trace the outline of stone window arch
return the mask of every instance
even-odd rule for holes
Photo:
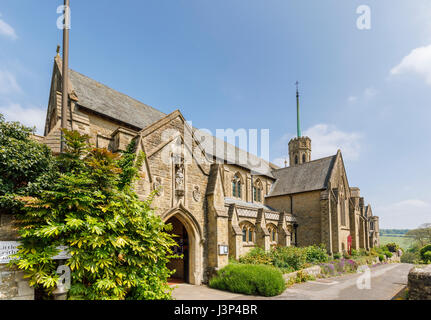
[[[306,163],[306,156],[304,153],[302,156],[302,162],[305,163]]]
[[[262,202],[262,198],[263,188],[262,183],[260,179],[258,179],[254,182],[253,189],[253,200],[257,202]]]
[[[272,224],[268,224],[267,227],[270,237],[270,241],[272,244],[276,244],[278,241],[278,230],[277,226],[271,223]]]
[[[242,231],[242,239],[243,243],[254,243],[255,241],[255,229],[254,225],[248,222],[246,222],[239,225]]]
[[[299,156],[295,155],[295,163],[297,166],[298,162],[298,157]]]
[[[238,198],[242,198],[242,178],[240,174],[238,173],[236,173],[233,178],[232,181],[232,196]]]

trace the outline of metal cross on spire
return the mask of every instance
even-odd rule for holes
[[[299,102],[299,82],[297,81],[295,82],[296,88],[296,92],[297,110],[297,136],[298,138],[301,137],[300,117]]]

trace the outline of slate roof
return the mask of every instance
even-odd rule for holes
[[[252,202],[254,203],[244,201],[240,199],[228,198],[227,196],[224,200],[226,205],[235,204],[239,206],[256,209],[264,209],[264,210],[277,212],[276,210],[268,206],[261,203]]]
[[[257,209],[263,209],[266,219],[273,220],[279,220],[279,214],[281,213],[271,207],[260,203],[252,203],[244,201],[240,199],[231,198],[225,197],[225,205],[235,204],[240,207],[237,208],[238,214],[244,216],[257,218]],[[285,216],[285,220],[288,222],[297,222],[296,217],[288,212]]]
[[[142,129],[167,116],[166,114],[94,80],[71,69],[69,75],[74,91],[78,98],[78,105],[97,113],[104,115],[140,129]],[[252,170],[254,174],[264,175],[269,177],[273,177],[271,171],[279,167],[256,156],[238,148],[203,131],[193,128],[198,140],[200,140],[205,151],[208,155],[216,157],[218,155],[223,154],[228,163],[234,163],[242,167]]]
[[[277,196],[297,193],[318,190],[326,189],[337,155],[319,159],[302,164],[273,171],[276,181],[273,185],[269,194],[267,197]]]
[[[106,86],[75,71],[70,70],[69,76],[74,90],[78,97],[78,104],[90,110],[121,121],[130,125],[142,129],[166,116],[166,114],[113,89]]]
[[[221,155],[227,163],[234,164],[251,170],[253,175],[262,175],[274,178],[272,170],[280,168],[275,165],[265,160],[243,150],[216,137],[211,135],[207,132],[200,130],[194,128],[194,132],[197,139],[201,144],[206,153],[211,156],[221,159]]]

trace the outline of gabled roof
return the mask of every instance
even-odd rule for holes
[[[115,90],[73,70],[70,69],[69,76],[71,84],[73,88],[73,92],[78,98],[77,104],[82,107],[98,114],[100,114],[132,126],[139,130],[143,129],[160,120],[168,116],[168,115],[143,103]],[[255,174],[264,175],[273,178],[271,171],[279,167],[215,137],[203,131],[193,128],[195,134],[207,154],[214,157],[218,155],[223,154],[228,163],[232,163],[250,170]],[[61,71],[61,59],[56,59],[60,69]],[[224,147],[224,151],[219,149]],[[240,161],[243,159],[248,159],[245,161]]]
[[[158,120],[166,116],[166,114],[113,89],[106,86],[75,71],[70,70],[69,75],[74,91],[78,97],[78,104],[87,109],[131,125],[140,129],[144,128]]]
[[[277,196],[326,189],[337,157],[337,155],[319,159],[302,164],[284,168],[272,171],[277,181],[273,185],[269,194],[267,197]]]

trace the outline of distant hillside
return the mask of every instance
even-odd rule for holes
[[[410,229],[380,229],[380,234],[381,236],[388,235],[397,235],[402,236],[406,234],[409,230]]]
[[[383,245],[390,243],[395,243],[405,250],[406,250],[411,247],[414,241],[414,238],[405,235],[410,230],[408,229],[380,229],[380,244]]]

